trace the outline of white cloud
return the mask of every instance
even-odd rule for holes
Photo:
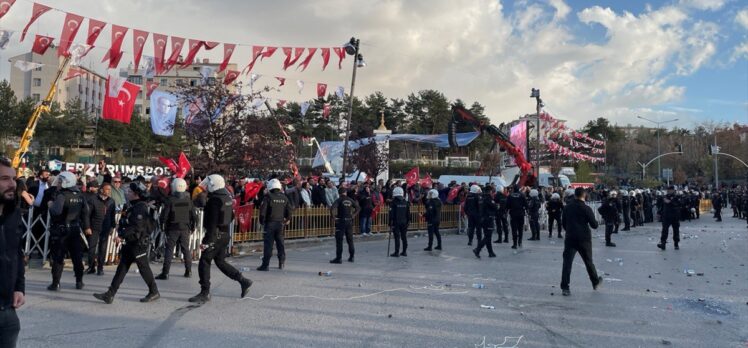
[[[569,13],[570,13],[571,9],[563,0],[549,0],[550,5],[554,7],[556,12],[554,18],[558,19],[562,19],[566,18]]]
[[[736,46],[733,51],[732,57],[731,61],[735,61],[741,58],[745,58],[748,59],[748,41],[744,41]],[[748,8],[745,8],[737,13],[734,21],[744,28],[742,29],[748,30]]]
[[[701,10],[718,10],[723,7],[726,1],[724,0],[680,0],[680,4],[685,6],[690,7]]]

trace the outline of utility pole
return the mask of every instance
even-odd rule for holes
[[[718,165],[718,158],[717,153],[713,152],[714,166],[714,171],[715,189],[719,189]],[[717,137],[716,135],[717,133],[715,128],[714,139],[714,150],[718,149],[717,142]]]

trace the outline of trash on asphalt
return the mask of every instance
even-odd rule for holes
[[[250,268],[248,267],[241,267],[240,271],[242,272],[246,272],[250,271]]]
[[[480,307],[483,309],[495,309],[495,307],[491,305],[481,305]]]
[[[484,289],[485,287],[485,285],[481,283],[475,283],[471,285],[473,286],[471,287],[478,289]]]
[[[328,276],[328,277],[332,275],[332,271],[328,271],[324,272],[319,272],[318,275],[321,276]]]

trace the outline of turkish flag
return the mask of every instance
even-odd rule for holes
[[[246,70],[246,74],[248,74],[252,70],[255,63],[260,56],[264,54],[262,52],[264,48],[264,46],[253,46],[252,49],[252,58],[248,66],[242,71]]]
[[[124,54],[124,52],[122,51],[118,51],[120,52],[116,54],[112,57],[110,57],[109,69],[116,69],[119,64],[120,61]]]
[[[204,45],[204,41],[189,39],[189,50],[187,56],[183,61],[183,62],[180,66],[181,68],[185,68],[191,65],[199,51],[200,48]]]
[[[106,23],[101,21],[89,18],[88,34],[86,44],[90,46],[93,46],[96,40],[106,25]]]
[[[153,35],[154,53],[154,63],[157,74],[161,74],[165,70],[164,63],[165,50],[167,41],[167,35],[154,33]]]
[[[64,81],[66,81],[78,76],[87,75],[87,72],[78,68],[72,67],[71,66],[68,70],[66,77],[65,76]]]
[[[45,13],[52,9],[45,5],[34,3],[32,10],[32,15],[29,21],[23,30],[21,35],[20,42],[24,40],[28,30],[31,25],[41,16]]]
[[[228,85],[232,83],[239,77],[240,73],[239,71],[233,70],[228,70],[225,76],[223,83],[224,85]]]
[[[283,50],[286,57],[283,68],[285,71],[289,67],[293,65],[299,60],[305,49],[306,48],[294,48],[293,54],[293,58],[292,59],[291,52],[292,52],[290,47],[284,47]]]
[[[266,47],[265,51],[262,54],[260,61],[262,61],[266,58],[270,58],[277,50],[278,47],[272,47],[268,46],[270,47]]]
[[[12,7],[16,0],[3,0],[1,1],[0,2],[0,18],[1,18],[6,14],[8,13],[11,7]]]
[[[277,104],[276,105],[277,108],[283,108],[287,102],[287,100],[278,100]]]
[[[419,174],[419,167],[415,167],[410,170],[410,171],[406,173],[405,177],[406,181],[408,187],[415,185],[419,180],[420,175]]]
[[[154,82],[148,82],[146,83],[147,93],[147,97],[151,97],[150,96],[154,90],[155,91],[160,84],[158,82],[152,81]]]
[[[175,174],[178,172],[178,166],[176,162],[172,159],[165,157],[163,157],[159,156],[158,158],[160,162],[167,166],[172,173]]]
[[[133,64],[135,73],[137,73],[139,64],[144,46],[148,37],[149,33],[145,31],[134,29],[133,36],[134,59]]]
[[[177,177],[182,178],[184,178],[191,169],[191,165],[183,151],[181,152],[180,153],[178,164],[178,170]]]
[[[244,202],[247,202],[255,198],[259,192],[260,192],[263,187],[263,184],[259,182],[248,182],[250,183],[246,183],[244,189],[245,189],[244,198],[243,196]]]
[[[420,182],[421,187],[426,188],[432,188],[433,184],[432,178],[427,174]]]
[[[78,31],[83,20],[83,16],[76,15],[71,13],[67,13],[65,19],[60,37],[60,43],[57,51],[59,56],[68,56],[69,52],[68,51]]]
[[[447,203],[454,203],[454,201],[457,197],[461,186],[457,185],[455,185],[449,192],[447,198]]]
[[[172,36],[171,39],[171,50],[172,48],[171,54],[167,61],[165,65],[165,70],[168,71],[176,64],[181,53],[182,47],[184,43],[185,39],[183,38]]]
[[[254,205],[249,203],[248,205],[238,206],[235,209],[235,215],[239,226],[238,231],[239,233],[250,232],[252,226],[251,222],[252,218]]]
[[[323,65],[322,70],[324,71],[329,62],[330,58],[330,48],[321,48],[321,55],[323,59]]]
[[[224,43],[223,48],[224,46],[224,58],[218,70],[218,74],[219,73],[225,70],[234,51],[236,45],[234,44],[228,44]]]
[[[324,104],[323,109],[323,117],[324,119],[328,119],[331,111],[331,107],[330,104]]]
[[[317,50],[317,48],[308,48],[308,54],[306,58],[300,63],[299,68],[300,66],[302,73],[307,68]]]
[[[343,47],[334,47],[333,49],[336,54],[339,58],[339,69],[342,69],[342,61],[344,60],[346,53]]]
[[[279,85],[278,87],[284,86],[285,84],[285,80],[287,80],[283,77],[274,77],[279,81]]]
[[[32,52],[36,53],[40,55],[43,55],[52,43],[53,39],[52,37],[39,35],[37,34],[34,41],[32,49]]]
[[[109,119],[124,123],[129,124],[133,111],[137,96],[141,88],[140,86],[129,82],[125,82],[116,97],[110,97],[108,92],[105,95],[105,99],[103,107],[102,116],[103,119]],[[106,90],[109,91],[109,77],[106,82]]]
[[[318,98],[324,98],[326,94],[327,84],[319,83],[317,85],[317,92]]]
[[[206,42],[204,41],[203,43],[206,50],[211,50],[216,47],[221,43],[217,42]]]
[[[115,69],[118,64],[120,58],[121,59],[122,52],[121,51],[121,47],[128,29],[129,28],[117,25],[112,25],[111,41],[111,45],[107,55],[104,57],[103,61],[110,60],[110,69],[114,67],[112,67],[113,63]],[[117,64],[114,64],[115,59]]]

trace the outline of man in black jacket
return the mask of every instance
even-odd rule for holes
[[[674,194],[674,187],[669,187],[667,195],[663,198],[662,221],[662,228],[660,242],[657,246],[662,250],[666,250],[666,244],[670,225],[671,227],[672,225],[673,233],[674,248],[678,251],[680,238],[679,234],[680,216],[681,207],[682,203],[679,197]]]
[[[53,201],[49,203],[49,211],[51,219],[50,236],[50,257],[52,282],[47,289],[51,291],[57,291],[60,287],[60,279],[63,272],[65,255],[69,253],[73,263],[76,282],[76,289],[82,289],[84,285],[82,280],[84,272],[82,257],[83,242],[81,232],[89,228],[89,219],[90,213],[89,208],[82,194],[77,187],[77,177],[68,171],[60,173],[56,180],[60,189]]]
[[[214,260],[220,271],[229,278],[239,283],[241,288],[241,299],[246,296],[253,281],[243,277],[242,273],[226,261],[227,251],[230,240],[229,227],[233,219],[233,200],[230,193],[226,190],[224,178],[219,175],[214,174],[209,176],[199,185],[205,188],[208,193],[208,199],[204,211],[203,227],[205,228],[205,234],[200,246],[202,252],[198,267],[201,289],[200,293],[190,298],[188,302],[204,303],[210,301],[210,272],[211,264]]]
[[[574,194],[575,200],[566,206],[563,213],[563,222],[566,235],[564,246],[561,288],[563,296],[570,296],[570,291],[569,287],[570,281],[570,276],[573,260],[576,254],[579,253],[586,267],[590,279],[595,290],[602,284],[603,278],[598,275],[592,259],[591,234],[590,227],[596,229],[598,225],[593,212],[591,208],[585,204],[586,194],[584,188],[576,188]]]
[[[105,260],[109,236],[112,230],[115,226],[115,202],[110,198],[111,190],[111,184],[105,182],[98,190],[98,192],[88,196],[88,203],[90,212],[89,219],[90,228],[84,232],[88,237],[89,250],[88,254],[89,260],[89,268],[87,272],[89,274],[96,272],[99,275],[103,275],[103,268]]]
[[[498,208],[498,212],[496,218],[496,229],[498,237],[495,243],[502,243],[502,233],[503,235],[503,242],[508,244],[508,238],[510,227],[507,218],[507,211],[506,207],[507,203],[507,197],[505,189],[502,185],[498,185],[496,189],[496,193],[494,197],[494,200]]]
[[[465,212],[468,218],[468,240],[469,238],[468,246],[472,245],[474,235],[480,243],[482,239],[482,217],[481,211],[483,204],[483,196],[480,187],[477,185],[472,185],[465,201]]]
[[[598,211],[604,220],[605,222],[605,239],[607,247],[614,247],[617,245],[611,241],[611,237],[614,230],[615,226],[618,216],[618,212],[614,194],[612,192],[607,198],[605,193],[604,193],[603,203],[601,205],[598,209]]]
[[[21,324],[15,311],[25,304],[24,254],[21,248],[21,239],[22,235],[20,210],[17,205],[15,171],[11,166],[11,162],[6,158],[0,158],[0,347],[6,347],[11,348],[15,347]]]
[[[561,217],[563,209],[563,204],[560,195],[557,193],[553,193],[550,200],[546,204],[546,208],[548,215],[549,238],[552,238],[554,222],[554,220],[557,224],[557,232],[558,238],[562,238],[561,232],[562,228]]]
[[[404,190],[400,187],[395,187],[392,193],[393,199],[390,205],[389,216],[389,227],[391,228],[395,242],[395,252],[389,256],[393,257],[407,256],[407,231],[410,220],[410,204],[404,197]],[[400,253],[400,246],[402,240],[402,253]]]
[[[481,206],[483,234],[483,239],[479,240],[477,248],[473,249],[473,252],[477,258],[480,258],[480,253],[484,247],[486,247],[489,257],[497,257],[493,251],[491,238],[494,229],[494,225],[498,211],[498,207],[493,199],[492,194],[494,194],[494,190],[492,186],[487,186],[482,202],[483,206]]]
[[[355,250],[353,242],[353,220],[362,210],[357,201],[348,196],[345,188],[339,188],[339,197],[332,205],[330,209],[331,216],[335,221],[336,257],[329,263],[338,264],[342,263],[343,241],[344,235],[348,246],[349,255],[348,262],[354,262],[354,256]],[[372,213],[369,210],[369,215]]]
[[[721,194],[717,192],[713,194],[712,199],[712,204],[714,211],[714,216],[717,220],[716,221],[718,222],[722,222],[721,211],[723,207],[723,200]]]
[[[268,184],[269,194],[265,196],[260,207],[259,218],[260,225],[264,226],[263,253],[262,264],[256,269],[259,271],[268,271],[269,263],[272,256],[273,244],[274,242],[277,248],[279,263],[279,270],[284,267],[285,258],[284,233],[284,226],[290,222],[292,212],[294,208],[288,197],[281,192],[281,183],[276,179],[271,179]]]
[[[311,191],[312,199],[312,203],[314,207],[322,207],[326,206],[326,202],[325,187],[321,183],[316,180],[312,179],[312,193]]]
[[[423,251],[432,251],[434,236],[437,240],[436,250],[442,250],[442,241],[439,229],[442,205],[442,203],[439,197],[439,192],[433,188],[427,195],[427,199],[425,203],[425,210],[424,217],[427,223],[428,237],[428,245]]]
[[[179,246],[184,259],[185,270],[184,277],[190,278],[191,274],[192,258],[189,242],[191,232],[197,219],[196,213],[190,195],[186,192],[187,186],[186,181],[180,178],[175,178],[172,182],[172,195],[165,202],[161,214],[160,220],[164,225],[163,229],[166,234],[165,252],[162,272],[155,279],[164,280],[168,279],[171,264],[175,246]]]
[[[522,238],[524,226],[525,215],[525,211],[527,207],[527,200],[524,195],[520,191],[520,187],[515,185],[514,192],[507,198],[507,209],[509,213],[512,232],[513,245],[512,250],[522,246]]]

